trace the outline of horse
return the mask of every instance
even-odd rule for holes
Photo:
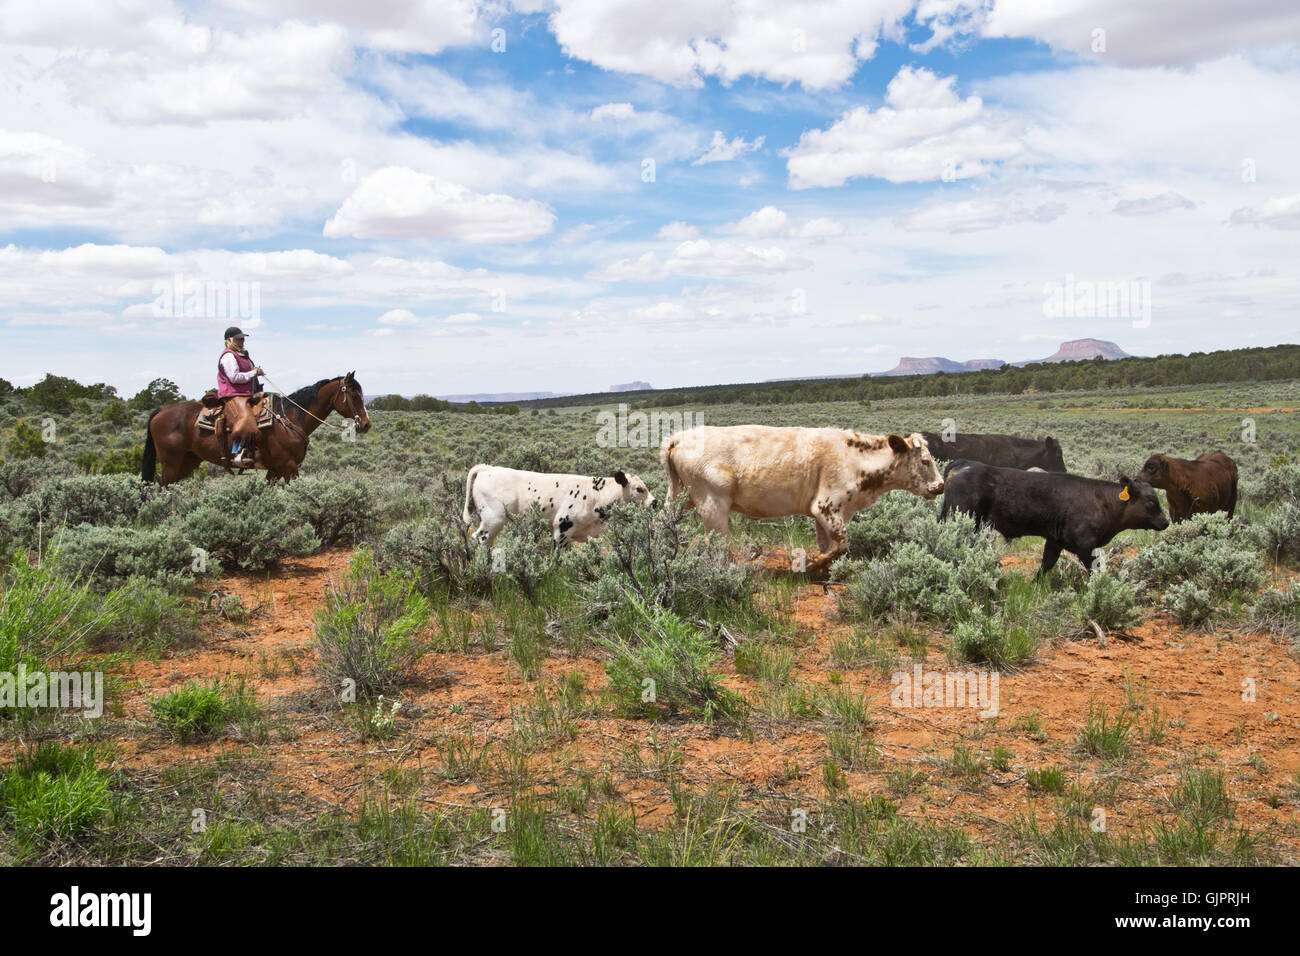
[[[288,396],[269,395],[274,423],[258,435],[256,467],[266,470],[268,483],[296,478],[307,451],[309,435],[334,412],[355,423],[355,431],[363,434],[371,428],[362,388],[353,371],[333,379],[323,379]],[[166,486],[190,476],[203,461],[228,466],[223,438],[220,434],[199,432],[196,423],[203,404],[194,400],[161,406],[150,415],[140,475],[145,482],[151,483],[161,461],[160,485]]]

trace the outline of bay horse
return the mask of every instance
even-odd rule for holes
[[[334,412],[355,423],[355,432],[365,433],[370,427],[362,388],[352,371],[343,376],[319,381],[288,396],[268,395],[274,417],[273,425],[258,434],[255,468],[267,470],[267,482],[296,479],[307,451],[309,435]],[[142,463],[142,480],[151,483],[161,462],[160,485],[166,486],[190,476],[204,461],[220,465],[226,465],[223,437],[219,434],[199,432],[196,422],[203,405],[195,400],[161,406],[150,415]]]

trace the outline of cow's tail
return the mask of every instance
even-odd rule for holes
[[[684,487],[673,461],[672,455],[678,444],[677,436],[673,435],[665,439],[661,445],[660,460],[667,478],[667,500],[671,501],[680,495]]]
[[[152,431],[152,422],[162,409],[158,408],[151,413],[146,430],[146,439],[142,457],[141,476],[144,483],[152,483],[156,474],[157,453]]]
[[[467,526],[471,524],[473,519],[471,511],[472,503],[472,493],[474,484],[478,473],[484,466],[482,465],[476,465],[471,468],[468,474],[466,483],[465,500],[462,516],[462,520]]]

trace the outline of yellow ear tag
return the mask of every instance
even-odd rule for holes
[[[1130,500],[1130,496],[1129,491],[1127,486],[1124,486],[1120,492],[1118,496],[1119,500],[1126,501]]]

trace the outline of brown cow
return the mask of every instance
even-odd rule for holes
[[[1187,519],[1194,514],[1225,511],[1231,518],[1234,514],[1237,495],[1238,470],[1235,461],[1221,452],[1205,453],[1193,461],[1155,453],[1147,461],[1140,476],[1154,487],[1165,490],[1171,519],[1175,522]]]

